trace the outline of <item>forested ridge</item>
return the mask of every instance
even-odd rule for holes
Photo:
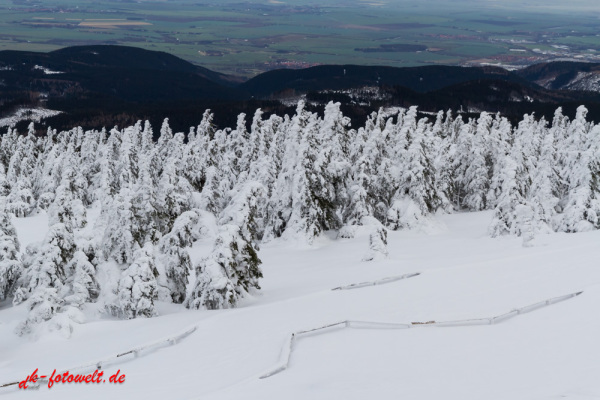
[[[406,67],[341,65],[321,65],[299,70],[285,69],[264,72],[244,82],[242,78],[219,74],[166,53],[125,46],[97,45],[69,47],[47,53],[16,51],[0,51],[0,118],[11,117],[24,110],[41,108],[59,112],[36,123],[36,133],[42,134],[51,126],[59,130],[67,130],[79,125],[85,130],[116,126],[121,129],[147,119],[157,128],[167,116],[174,131],[187,131],[188,127],[197,124],[198,115],[208,108],[213,109],[215,125],[222,129],[236,125],[236,116],[242,112],[251,115],[259,107],[266,113],[293,114],[293,106],[299,98],[306,98],[306,109],[317,112],[331,100],[341,102],[344,114],[351,119],[354,126],[363,126],[368,115],[381,107],[418,105],[420,112],[434,112],[451,109],[475,115],[483,111],[500,112],[514,124],[527,112],[551,120],[554,110],[559,107],[572,119],[579,104],[587,104],[589,120],[600,121],[600,97],[597,82],[598,64],[564,62],[539,64],[517,71],[508,71],[498,67],[467,67],[434,65]],[[15,122],[20,131],[27,131],[28,120],[22,119]]]

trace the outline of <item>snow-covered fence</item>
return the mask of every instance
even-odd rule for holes
[[[328,331],[335,328],[342,329],[346,328],[355,329],[406,329],[411,327],[407,324],[386,323],[363,321],[356,321],[346,320],[307,330],[299,331],[292,333],[286,342],[282,350],[280,357],[280,363],[273,369],[265,374],[260,376],[260,379],[267,378],[285,370],[289,367],[291,355],[294,349],[295,342],[301,337],[324,333],[323,331]]]
[[[444,327],[463,326],[486,325],[491,324],[491,318],[482,318],[480,319],[473,319],[463,320],[449,321],[435,322],[427,324],[423,324],[413,323],[413,326],[431,326]]]
[[[502,322],[519,314],[517,310],[513,310],[513,311],[494,317],[491,321],[491,324],[494,324]]]
[[[9,382],[11,383],[7,383],[0,385],[0,388],[4,388],[18,385],[19,382]]]
[[[427,324],[413,323],[414,325],[421,326],[421,325],[428,326],[436,326],[440,327],[457,326],[486,325],[491,325],[506,321],[508,319],[524,314],[570,299],[583,293],[582,291],[574,293],[549,299],[516,309],[511,311],[494,317],[477,319],[452,321],[433,322]]]
[[[509,312],[493,317],[487,318],[438,322],[434,321],[422,322],[403,323],[372,321],[346,320],[333,323],[306,330],[294,332],[288,337],[281,351],[279,364],[268,372],[260,376],[260,380],[270,377],[289,368],[291,357],[296,341],[302,337],[320,334],[336,329],[372,329],[376,330],[393,329],[406,329],[418,327],[443,327],[485,325],[491,325],[503,322],[511,318],[576,297],[584,292],[580,291],[572,294],[556,297],[513,310]],[[196,331],[198,327],[194,326],[177,335],[126,351],[105,359],[63,370],[61,374],[66,371],[83,373],[119,363],[125,361],[126,357],[134,358],[144,355],[161,348],[175,345]],[[398,277],[383,279],[379,281],[347,286],[334,289],[339,290],[380,284],[419,275],[418,273]],[[19,382],[11,382],[0,385],[0,389],[12,388],[17,389]],[[46,383],[47,379],[40,379],[37,384]]]
[[[171,346],[178,343],[196,331],[198,327],[194,326],[177,335],[126,351],[105,359],[90,363],[62,370],[58,375],[68,371],[68,372],[73,373],[75,372],[80,373],[101,369],[107,366],[117,364],[124,361],[128,358],[135,358],[144,355],[162,348]],[[0,389],[5,388],[10,388],[17,389],[19,382],[12,382],[0,385]],[[38,380],[36,384],[30,383],[29,384],[32,388],[39,387],[41,384],[49,382],[44,378]]]
[[[260,379],[268,378],[289,368],[292,353],[294,349],[295,342],[303,336],[317,334],[321,334],[334,328],[342,329],[346,328],[353,329],[374,329],[378,330],[387,329],[407,329],[417,327],[448,327],[498,324],[516,316],[520,315],[573,298],[583,293],[583,291],[553,298],[527,306],[519,308],[503,314],[494,317],[475,319],[435,322],[437,321],[419,322],[413,322],[409,324],[388,322],[360,321],[347,320],[334,323],[307,330],[299,331],[292,333],[286,342],[282,350],[277,366],[260,376]]]
[[[173,337],[156,342],[152,344],[136,348],[123,353],[118,354],[113,358],[116,359],[130,354],[137,357],[143,353],[147,354],[160,348],[165,347],[171,346],[176,344],[183,339],[190,335],[197,330],[197,326],[195,326],[182,333]],[[101,366],[112,362],[108,361],[101,364]]]
[[[407,274],[399,276],[385,278],[378,280],[374,281],[364,282],[337,287],[332,289],[333,291],[338,290],[347,290],[379,285],[390,283],[400,280],[406,279],[418,276],[422,273],[410,273],[412,274]]]
[[[406,329],[410,328],[410,324],[398,323],[382,322],[360,321],[347,321],[347,327],[354,329],[377,329],[381,330],[386,329]]]

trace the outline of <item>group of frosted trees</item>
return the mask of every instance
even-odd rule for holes
[[[552,123],[527,115],[514,127],[503,116],[484,113],[469,122],[442,111],[434,118],[418,118],[417,108],[383,110],[368,117],[365,126],[353,130],[335,102],[326,105],[323,116],[307,111],[301,101],[294,116],[264,118],[259,109],[249,122],[242,113],[234,129],[215,129],[210,111],[205,112],[199,125],[187,134],[172,132],[166,119],[156,142],[148,122],[120,130],[49,132],[46,136],[20,135],[10,128],[0,141],[0,301],[11,298],[15,305],[26,301],[30,312],[18,329],[24,333],[42,321],[67,331],[71,320],[79,320],[82,308],[101,301],[103,311],[122,318],[153,317],[157,298],[197,309],[233,308],[246,294],[258,289],[262,275],[257,244],[279,238],[310,243],[324,231],[335,230],[340,238],[352,238],[361,226],[370,231],[368,260],[387,256],[387,230],[416,229],[438,212],[494,210],[489,235],[520,235],[528,245],[537,234],[554,231],[575,232],[599,228],[600,126],[586,121],[586,108],[579,107],[576,118],[570,121],[558,108]],[[21,248],[10,216],[23,217],[47,213],[49,229],[43,242]],[[209,255],[193,264],[189,252],[196,242],[208,240],[213,244]]]

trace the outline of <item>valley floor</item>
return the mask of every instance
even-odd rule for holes
[[[22,306],[0,308],[0,384],[23,380],[37,367],[41,375],[109,359],[120,353],[198,328],[182,340],[104,366],[106,378],[119,370],[127,376],[124,384],[56,384],[50,389],[43,383],[38,391],[0,388],[0,398],[89,399],[123,398],[132,399],[399,399],[490,400],[595,399],[600,398],[600,267],[600,232],[539,236],[534,247],[522,248],[520,237],[489,238],[486,231],[492,216],[490,211],[439,216],[440,226],[427,233],[389,232],[389,259],[364,263],[360,260],[368,248],[368,234],[360,234],[352,240],[323,236],[312,248],[301,248],[281,240],[263,246],[259,253],[263,263],[262,291],[234,310],[194,311],[170,304],[158,304],[159,318],[130,320],[100,319],[77,325],[70,339],[49,335],[33,340],[16,336],[12,331],[27,312]],[[290,333],[344,320],[404,323],[469,319],[495,316],[536,302],[580,291],[582,295],[494,325],[450,327],[414,327],[410,329],[333,329],[297,340],[288,369],[264,380],[259,377],[277,366]],[[28,218],[14,221],[24,248],[32,240],[42,240],[44,232],[36,233],[42,219]],[[408,279],[350,290],[330,290],[335,287],[418,272],[422,274]]]

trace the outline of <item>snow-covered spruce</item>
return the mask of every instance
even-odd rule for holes
[[[245,240],[240,227],[231,224],[221,226],[221,232],[215,242],[213,250],[210,256],[200,261],[196,268],[197,280],[190,296],[186,301],[186,307],[195,309],[204,308],[210,310],[235,307],[238,301],[251,289],[259,289],[258,280],[262,275],[259,266],[261,262],[252,243]]]
[[[586,120],[587,110],[582,105],[571,122],[558,108],[552,122],[526,115],[515,127],[504,117],[487,113],[466,121],[450,112],[440,112],[431,120],[419,117],[417,108],[384,110],[371,114],[362,127],[352,127],[336,102],[326,105],[322,118],[299,101],[295,115],[265,117],[260,109],[251,117],[240,114],[234,128],[217,129],[209,109],[198,119],[202,121],[187,134],[174,132],[166,119],[153,142],[154,129],[147,122],[120,129],[83,131],[80,127],[62,133],[49,129],[47,135],[37,138],[31,125],[24,136],[10,127],[0,141],[0,208],[7,214],[0,214],[0,299],[13,298],[14,305],[28,300],[31,313],[27,327],[42,321],[72,320],[78,309],[97,301],[96,309],[107,309],[126,318],[155,315],[154,300],[183,303],[192,308],[229,308],[258,288],[262,274],[258,252],[259,244],[277,239],[310,244],[325,231],[336,230],[340,239],[377,225],[370,239],[370,257],[385,256],[385,229],[422,229],[440,212],[494,210],[490,235],[521,235],[527,247],[537,235],[554,231],[576,232],[600,228],[600,126]],[[50,227],[45,241],[22,249],[9,220],[47,212]],[[199,241],[214,241],[212,252],[200,260]]]
[[[363,261],[370,261],[388,258],[387,239],[388,233],[385,227],[378,221],[374,218],[370,217],[365,217],[363,220],[363,224],[369,227],[371,231],[369,235],[369,249],[363,258]]]
[[[258,234],[256,221],[257,213],[257,206],[265,193],[264,187],[256,182],[250,181],[243,184],[223,213],[221,221],[220,233],[216,240],[211,255],[200,262],[196,268],[197,279],[196,284],[190,296],[186,301],[186,305],[190,308],[199,308],[214,309],[234,307],[245,294],[255,289],[260,289],[258,280],[263,276],[260,267],[261,261],[258,257],[255,242]]]
[[[118,285],[118,300],[117,304],[109,305],[110,312],[128,319],[139,317],[151,317],[157,315],[153,305],[157,297],[157,283],[156,278],[158,274],[156,269],[152,246],[149,244],[135,252],[133,263],[123,272]]]
[[[67,266],[74,256],[76,249],[73,232],[65,225],[60,222],[51,226],[41,246],[28,248],[26,258],[24,261],[24,271],[19,281],[20,286],[27,297],[38,289],[43,290],[47,288],[56,288],[61,294],[67,280]]]
[[[17,328],[17,333],[21,335],[30,333],[35,326],[52,319],[61,309],[64,302],[58,294],[58,288],[41,288],[28,300],[28,308],[29,312],[26,320],[21,323]]]
[[[0,301],[5,299],[13,294],[17,281],[21,274],[23,269],[19,254],[20,248],[20,244],[17,237],[16,231],[12,223],[10,214],[3,212],[0,215]]]
[[[182,303],[185,298],[189,274],[192,268],[191,260],[186,248],[204,236],[201,230],[201,211],[196,209],[183,213],[175,220],[171,231],[160,239],[159,244],[158,267],[163,269],[158,277],[159,293],[162,286],[166,288],[170,297],[174,303]]]

